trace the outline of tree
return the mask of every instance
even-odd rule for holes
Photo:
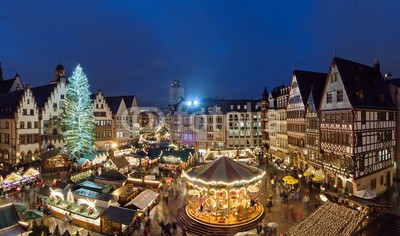
[[[70,157],[75,159],[82,156],[84,154],[93,152],[94,126],[94,118],[92,102],[90,96],[89,85],[88,80],[79,64],[73,72],[72,76],[68,80],[69,82],[66,99],[64,105],[64,112],[62,116],[62,122],[64,130],[63,135],[67,147],[70,153]]]

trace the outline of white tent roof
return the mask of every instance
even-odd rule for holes
[[[376,192],[375,192],[371,190],[361,190],[357,191],[355,196],[360,197],[358,198],[368,199],[372,199],[376,197],[377,196]]]

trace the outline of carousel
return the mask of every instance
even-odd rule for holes
[[[219,226],[228,226],[246,224],[261,220],[264,214],[264,210],[258,199],[259,185],[265,173],[260,170],[244,164],[235,161],[228,157],[222,156],[210,163],[190,169],[188,172],[183,172],[183,176],[187,178],[189,200],[186,209],[186,213],[189,217],[198,222]]]

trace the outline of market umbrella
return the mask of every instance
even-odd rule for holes
[[[377,196],[376,192],[375,192],[371,190],[361,190],[357,191],[355,196],[360,197],[358,198],[368,199],[372,199],[376,197]]]
[[[324,179],[318,176],[316,176],[311,179],[315,182],[320,182]]]
[[[311,172],[307,172],[307,171],[302,175],[306,177],[313,175],[312,174]]]
[[[299,183],[299,180],[297,179],[289,179],[286,183],[290,185],[294,185]]]
[[[294,179],[294,177],[292,176],[286,176],[282,179],[286,182],[289,180]]]
[[[277,228],[278,226],[279,225],[275,222],[269,222],[267,225],[268,227],[273,228]]]
[[[22,218],[26,221],[36,220],[37,219],[43,217],[43,213],[37,210],[28,210],[22,213]]]

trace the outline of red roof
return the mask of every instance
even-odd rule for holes
[[[211,182],[213,181],[218,182],[231,183],[237,181],[246,180],[248,181],[262,174],[262,172],[258,169],[253,167],[247,166],[241,163],[235,161],[230,158],[222,156],[212,162],[202,166],[191,169],[187,174],[190,178],[196,178],[207,182]]]

